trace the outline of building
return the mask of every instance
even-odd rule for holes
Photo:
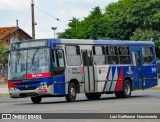
[[[0,46],[4,44],[8,49],[10,45],[13,41],[14,42],[21,40],[25,40],[32,39],[32,37],[25,32],[25,31],[18,27],[0,27]],[[0,71],[2,68],[2,62],[1,58],[2,58],[0,55]],[[1,51],[0,49],[0,53],[2,53]]]
[[[0,27],[0,46],[4,44],[8,47],[9,47],[9,45],[13,42],[15,42],[19,40],[25,40],[32,39],[32,37],[25,32],[25,31],[18,27]]]

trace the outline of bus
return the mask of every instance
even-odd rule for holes
[[[9,93],[11,98],[16,98],[31,97],[31,101],[34,103],[41,103],[42,98],[49,97],[66,97],[67,102],[75,102],[77,93],[85,93],[86,98],[92,100],[99,100],[102,94],[109,94],[114,93],[117,98],[126,98],[130,97],[133,90],[141,89],[144,90],[155,86],[158,84],[157,75],[157,71],[155,50],[154,43],[150,41],[131,41],[109,40],[94,40],[72,39],[36,39],[32,40],[26,40],[13,43],[11,45],[10,51],[5,51],[9,52],[8,71],[8,83]]]

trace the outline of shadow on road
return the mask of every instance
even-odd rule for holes
[[[93,100],[83,99],[79,99],[74,102],[69,102],[65,101],[65,98],[63,102],[62,100],[58,101],[56,100],[55,102],[53,98],[53,101],[43,101],[42,99],[42,102],[39,104],[44,105],[47,104],[45,105],[52,104],[62,104],[67,103],[68,104],[72,103],[87,102],[102,101],[106,101],[115,100],[119,101],[120,100],[130,99],[143,98],[141,99],[146,98],[148,98],[152,96],[153,97],[152,95],[135,95],[133,96],[129,97],[131,98],[123,98],[109,97],[103,97],[98,100]],[[30,104],[37,105],[35,104],[34,104],[31,102],[29,103],[19,103],[15,105],[23,105],[21,104],[26,105],[32,105]],[[45,99],[44,97],[43,99]],[[38,103],[37,106],[38,105],[39,105]]]

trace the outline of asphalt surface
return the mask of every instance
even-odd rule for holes
[[[159,85],[151,89],[146,90],[134,91],[132,93],[132,97],[127,99],[116,99],[114,94],[112,95],[103,94],[100,100],[91,101],[86,99],[85,95],[83,94],[79,94],[78,93],[76,102],[71,103],[67,103],[64,97],[60,98],[54,97],[56,98],[43,98],[41,104],[32,104],[30,98],[24,98],[14,99],[9,97],[8,95],[8,91],[7,84],[1,84],[0,87],[0,113],[160,113],[160,79],[159,81]],[[67,122],[94,122],[101,121],[108,122],[108,121],[112,122],[116,121],[126,122],[130,121],[147,122],[155,121],[159,122],[159,120],[141,119],[135,120],[137,119],[109,119],[105,120],[105,119],[100,120],[80,119],[75,120],[73,119],[57,119],[59,120],[54,119],[54,120],[33,120],[39,122],[40,121],[48,122],[53,121],[58,122],[56,121]],[[10,120],[13,122],[22,121],[20,120]],[[27,121],[23,120],[23,122]],[[0,122],[2,121],[1,119]]]
[[[43,98],[41,104],[32,104],[30,98],[25,98],[15,99],[7,97],[0,97],[0,113],[160,113],[160,90],[146,90],[144,91],[136,91],[132,92],[132,96],[131,98],[123,99],[117,99],[114,94],[112,95],[108,95],[106,94],[102,95],[101,99],[93,101],[87,100],[84,94],[79,94],[78,93],[76,102],[70,103],[66,102],[65,98],[64,97],[60,98],[54,97],[56,98]],[[76,121],[85,122],[91,122],[95,121],[96,122],[100,120],[82,120],[78,119],[80,120],[77,120]],[[75,120],[71,120],[66,119],[68,120],[58,120],[59,121],[75,122],[75,121]],[[152,121],[150,120],[135,120],[141,122],[146,121]],[[117,120],[113,120],[109,119],[109,120],[106,121],[113,121],[111,122],[117,121]],[[124,122],[125,121],[129,121],[125,119],[126,120],[121,119],[123,120],[118,120]],[[50,121],[48,120],[40,120],[43,121]],[[130,121],[136,121],[134,120],[129,120]],[[105,121],[107,120],[101,120],[101,121]],[[153,120],[156,121],[160,121],[158,120]],[[15,122],[18,120],[14,120]],[[52,121],[56,121],[56,120],[52,120]]]

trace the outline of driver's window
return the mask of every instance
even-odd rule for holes
[[[57,59],[59,63],[59,67],[64,67],[65,66],[64,63],[64,58],[63,51],[61,50],[57,50],[57,56],[58,58]]]
[[[52,67],[54,67],[58,68],[59,67],[64,68],[65,67],[64,60],[64,55],[62,50],[59,50],[55,49],[57,50],[52,50]]]

